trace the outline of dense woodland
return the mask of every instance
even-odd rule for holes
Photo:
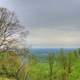
[[[21,57],[14,52],[10,51],[6,51],[8,52],[4,51],[0,52],[0,76],[1,80],[9,80],[7,79],[12,80],[79,80],[80,78],[80,49],[76,49],[69,51],[65,51],[64,49],[60,49],[57,53],[48,53],[48,55],[44,57],[41,58],[40,56],[40,58],[36,56],[29,53],[30,54],[26,57],[29,58],[25,60],[25,64],[20,68],[21,63],[22,61],[21,62]],[[43,58],[45,59],[42,59]]]
[[[39,58],[39,59],[34,56],[33,58],[32,56],[31,65],[32,66],[27,66],[31,69],[30,70],[28,73],[30,80],[79,80],[80,78],[80,49],[75,49],[71,51],[67,51],[67,52],[63,49],[59,49],[61,50],[57,53],[52,52],[54,53],[49,53],[47,57],[44,59],[40,58],[42,59]],[[40,60],[45,60],[45,62],[43,61]]]

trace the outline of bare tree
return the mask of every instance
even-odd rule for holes
[[[27,36],[28,32],[25,28],[25,27],[21,25],[14,12],[12,12],[5,8],[0,8],[0,51],[4,50],[2,51],[9,49],[9,50],[13,48],[15,49],[19,47],[22,49],[23,49],[27,47],[28,48],[25,43],[27,43],[25,41],[27,40],[25,39]],[[18,75],[19,71],[23,68],[23,66],[21,62],[19,69],[18,67],[18,70],[16,74]]]
[[[23,29],[24,31],[24,27],[22,26],[21,25],[14,12],[10,12],[8,9],[4,8],[0,8],[0,48],[1,50],[4,49],[8,48],[13,45],[14,42],[18,41],[17,38],[21,33],[24,33]]]

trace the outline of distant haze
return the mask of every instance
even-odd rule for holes
[[[37,48],[41,47],[42,48],[47,47],[51,48],[52,47],[80,47],[80,0],[0,0],[0,6],[2,7],[6,7],[13,11],[14,10],[18,16],[22,23],[30,32],[28,39],[28,40],[25,41],[33,46],[31,47],[37,47]]]

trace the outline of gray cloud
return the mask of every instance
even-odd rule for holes
[[[9,2],[13,8],[18,14],[19,16],[20,14],[20,18],[22,15],[23,21],[24,21],[26,25],[31,26],[38,26],[36,27],[40,26],[38,27],[43,26],[57,25],[61,26],[60,25],[66,26],[65,25],[71,26],[69,25],[74,26],[72,25],[78,26],[80,25],[79,20],[80,22],[80,9],[79,11],[80,5],[80,1],[78,0],[74,1],[76,0],[18,0],[16,1],[9,1]]]
[[[51,47],[56,47],[54,46],[61,47],[59,46],[66,47],[79,47],[80,45],[80,37],[79,39],[80,33],[80,1],[78,0],[12,0],[14,1],[10,0],[3,0],[0,4],[3,6],[7,7],[12,10],[16,10],[15,11],[19,17],[22,23],[24,23],[26,27],[29,26],[30,32],[29,39],[30,45],[32,42],[32,45],[38,47],[36,46],[41,46],[44,47],[42,46],[46,47],[44,46]]]

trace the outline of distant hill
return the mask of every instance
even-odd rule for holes
[[[31,53],[37,56],[45,56],[49,54],[47,53],[58,53],[59,52],[61,48],[32,48],[30,49],[30,53]],[[74,50],[74,48],[64,48],[65,51],[69,51]]]

